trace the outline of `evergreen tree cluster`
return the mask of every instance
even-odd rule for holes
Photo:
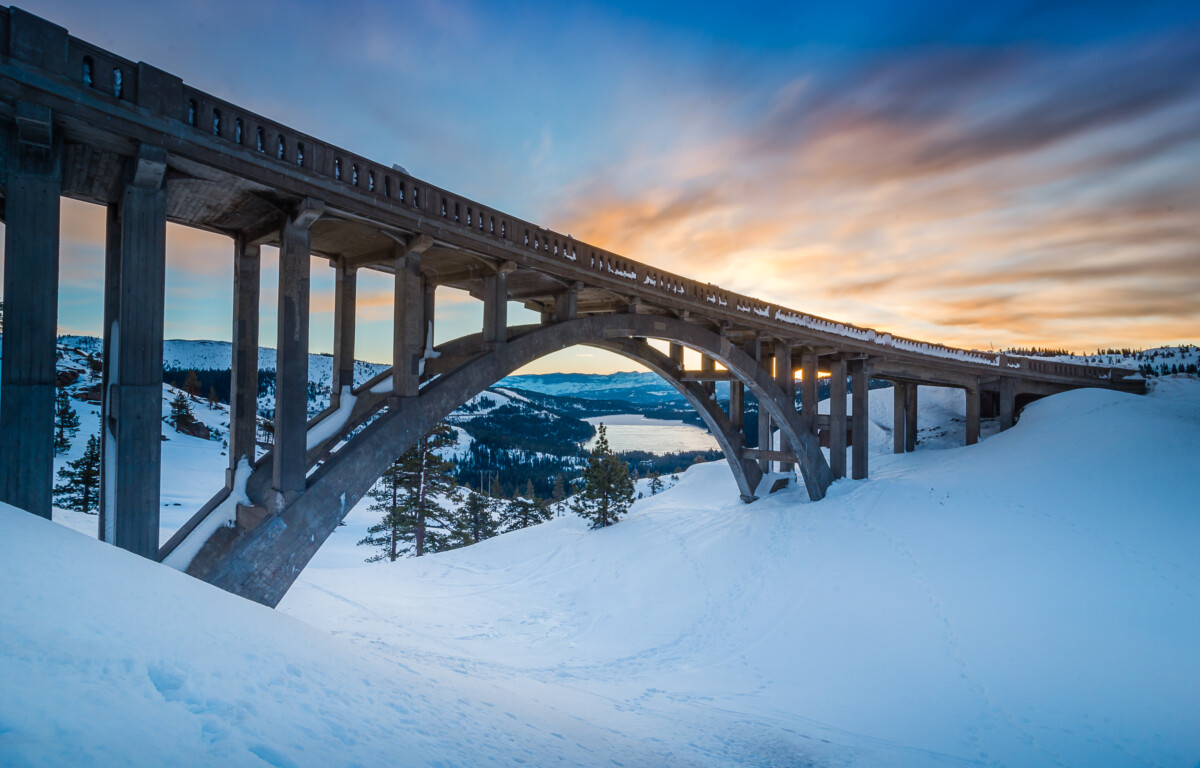
[[[98,508],[101,465],[100,447],[98,435],[90,435],[81,458],[69,462],[57,472],[60,481],[54,488],[55,503],[62,508],[93,514]]]
[[[584,471],[582,488],[574,498],[573,509],[575,513],[589,521],[593,529],[607,527],[616,523],[622,515],[626,513],[634,498],[634,482],[630,475],[628,465],[610,450],[605,426],[601,423],[598,428],[598,438],[587,467]]]

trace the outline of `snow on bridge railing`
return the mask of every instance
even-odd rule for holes
[[[106,99],[134,106],[182,123],[197,133],[273,162],[335,182],[386,207],[408,209],[449,226],[545,257],[557,258],[570,267],[587,269],[609,278],[628,281],[633,292],[664,295],[674,302],[691,302],[701,311],[729,310],[757,319],[922,355],[1041,374],[1098,379],[1112,376],[1108,368],[1007,358],[1000,356],[898,337],[870,329],[799,313],[645,265],[513,217],[417,179],[396,166],[386,167],[186,85],[180,79],[142,63],[133,62],[66,34],[64,29],[15,8],[0,15],[8,29],[6,54],[28,66],[40,67]],[[65,59],[54,60],[54,50],[65,50]],[[65,37],[67,44],[59,49],[56,41]]]

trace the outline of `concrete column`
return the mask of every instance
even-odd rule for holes
[[[818,358],[813,350],[806,348],[801,356],[801,419],[807,431],[815,436],[818,405]]]
[[[773,449],[772,436],[772,419],[760,399],[758,418],[758,448],[766,450]],[[760,367],[771,372],[773,358],[768,356],[764,349],[765,343],[760,339],[757,343],[757,356]],[[759,464],[762,472],[767,473],[771,472],[771,461],[766,459],[760,459]]]
[[[261,278],[261,250],[259,246],[246,244],[244,237],[240,236],[235,240],[232,365],[231,373],[229,467],[227,473],[227,485],[231,488],[238,463],[244,456],[252,467],[257,457],[257,399],[260,314],[259,309]]]
[[[1015,382],[1010,377],[1001,377],[1000,382],[999,407],[1000,426],[1003,431],[1010,428],[1015,424]]]
[[[678,366],[681,371],[684,370],[684,350],[683,346],[677,343],[671,342],[669,345],[669,358]]]
[[[918,426],[917,406],[918,394],[918,384],[914,382],[907,385],[905,394],[906,398],[905,414],[906,418],[905,439],[905,452],[911,452],[915,450]]]
[[[701,372],[709,374],[715,373],[715,360],[708,355],[702,354],[701,359]],[[715,394],[716,386],[715,379],[703,382],[704,389],[711,395]]]
[[[357,270],[346,265],[345,260],[340,260],[335,267],[333,366],[331,385],[330,406],[335,407],[339,406],[341,393],[344,387],[354,388],[354,376],[356,316],[356,284]]]
[[[424,314],[426,293],[421,272],[421,254],[408,251],[401,245],[396,245],[395,254],[394,331],[393,340],[393,394],[398,397],[415,397],[419,395],[419,380],[425,345],[426,322]]]
[[[787,341],[775,341],[775,369],[776,379],[784,395],[785,400],[790,408],[795,409],[795,372],[790,345]],[[779,470],[784,473],[792,471],[793,465],[789,462],[779,462]],[[809,431],[815,435],[815,421]],[[812,408],[815,412],[815,403]]]
[[[19,125],[8,136],[5,248],[3,283],[7,322],[3,336],[0,372],[0,500],[48,519],[51,515],[53,476],[53,440],[60,221],[60,198],[62,178],[61,141],[52,134],[50,110],[18,101],[15,108]],[[37,121],[31,134],[21,115]]]
[[[436,285],[426,280],[424,281],[424,310],[423,314],[424,326],[424,348],[432,349],[434,342],[434,335],[436,311]]]
[[[847,398],[846,377],[847,365],[844,358],[836,357],[831,361],[830,394],[830,467],[835,479],[844,478],[846,474],[847,418]]]
[[[733,427],[734,431],[739,433],[743,431],[745,422],[745,386],[743,382],[739,380],[730,380],[730,387],[729,414]]]
[[[852,377],[852,426],[853,436],[852,459],[852,478],[857,480],[868,478],[868,442],[869,390],[868,385],[869,377],[865,360],[852,360],[850,364],[850,373]]]
[[[979,388],[965,390],[965,402],[966,428],[965,445],[973,445],[978,442],[980,433],[980,393]]]
[[[307,412],[308,358],[309,350],[311,226],[323,210],[323,204],[306,200],[295,218],[289,218],[282,228],[279,255],[278,332],[276,374],[275,438],[272,478],[271,511],[278,513],[302,494],[306,488]]]
[[[151,559],[158,559],[159,532],[163,325],[164,321],[166,198],[164,183],[167,158],[164,149],[142,146],[136,158],[127,161],[125,186],[118,204],[109,208],[106,261],[104,386],[102,416],[101,536],[105,541]]]
[[[905,452],[906,439],[905,434],[907,423],[906,413],[907,403],[907,384],[898,381],[893,383],[893,453],[898,454]]]
[[[491,350],[507,342],[507,272],[500,271],[484,278],[484,299],[483,342],[485,350]]]
[[[578,318],[578,296],[579,292],[582,287],[582,283],[577,281],[572,284],[565,292],[556,295],[555,322],[562,322],[568,320]]]

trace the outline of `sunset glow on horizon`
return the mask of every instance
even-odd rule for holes
[[[636,4],[505,4],[216,2],[166,6],[150,15],[136,3],[59,2],[23,5],[89,41],[179,75],[185,82],[381,162],[401,164],[418,177],[644,263],[804,312],[917,339],[974,349],[1038,346],[1088,352],[1110,347],[1145,347],[1200,341],[1200,6],[1193,3],[997,3],[975,11],[943,2],[839,4],[835,10],[795,3],[741,15],[715,2],[646,9]],[[232,247],[224,237],[171,227],[166,335],[229,339],[213,301],[231,302]],[[99,333],[98,277],[103,265],[103,211],[64,202],[62,332]],[[360,285],[358,358],[383,361],[390,357],[390,277],[379,276]],[[575,349],[541,361],[526,372],[628,370],[629,363],[599,352]],[[329,351],[332,272],[313,261],[313,351]],[[477,330],[474,302],[439,293],[439,341]],[[273,320],[263,327],[263,346],[272,346]],[[264,269],[264,301],[276,289]],[[514,311],[513,322],[537,322]]]

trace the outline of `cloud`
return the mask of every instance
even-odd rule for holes
[[[670,270],[818,314],[970,347],[1019,332],[1064,345],[1145,342],[1144,328],[1119,322],[1120,318],[1160,318],[1154,330],[1178,339],[1198,327],[1200,284],[1200,30],[1187,30],[1115,45],[925,48],[885,53],[857,68],[832,74],[806,70],[768,86],[743,81],[740,96],[719,92],[713,101],[732,106],[721,116],[696,117],[694,101],[646,108],[671,110],[681,124],[702,119],[722,124],[720,130],[682,133],[677,147],[655,153],[635,144],[566,191],[550,220],[585,240]]]

